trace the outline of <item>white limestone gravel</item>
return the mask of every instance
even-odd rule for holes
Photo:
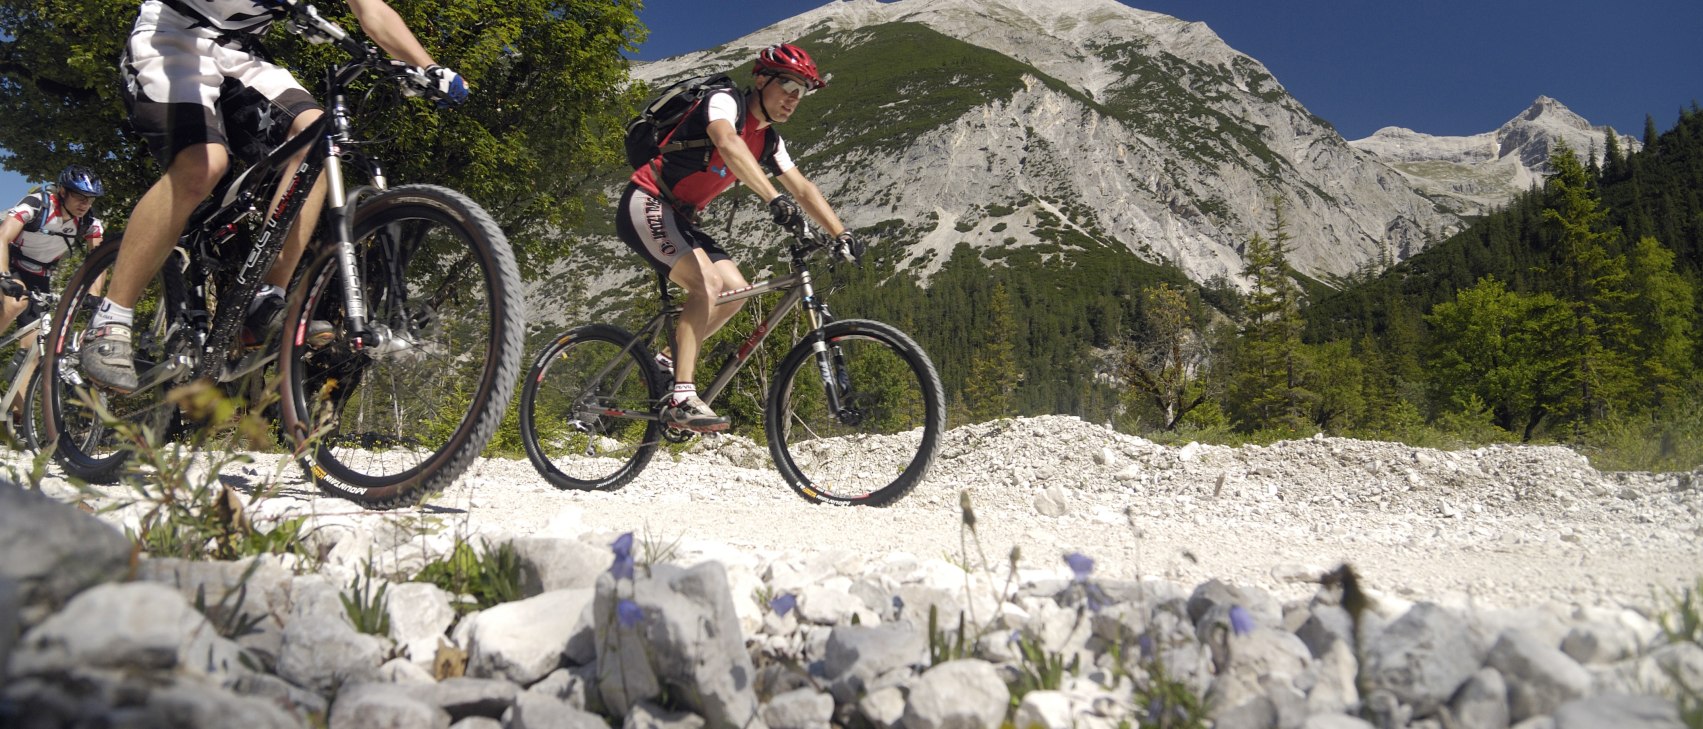
[[[842,508],[808,504],[786,486],[759,445],[738,437],[706,437],[678,456],[663,452],[634,482],[615,492],[563,491],[549,486],[526,460],[480,459],[457,485],[417,508],[381,514],[320,494],[277,456],[258,455],[254,464],[226,468],[225,482],[251,491],[282,472],[276,493],[250,509],[258,522],[306,512],[320,524],[370,529],[412,528],[459,535],[580,537],[588,533],[636,531],[659,543],[677,542],[682,558],[737,551],[793,555],[847,551],[873,558],[896,552],[965,562],[959,493],[970,492],[983,554],[998,565],[1019,545],[1025,567],[1064,573],[1061,555],[1077,551],[1094,557],[1099,578],[1163,577],[1188,586],[1214,578],[1268,590],[1280,599],[1303,599],[1316,589],[1305,578],[1344,561],[1352,563],[1374,589],[1411,599],[1496,609],[1552,603],[1649,609],[1703,574],[1703,474],[1598,473],[1581,455],[1561,447],[1498,446],[1450,453],[1396,444],[1321,437],[1260,447],[1162,446],[1069,417],[1054,416],[989,422],[950,430],[927,482],[889,508]],[[68,499],[76,496],[50,466],[45,489]],[[123,497],[122,487],[104,487],[91,503]],[[135,519],[132,507],[108,518]]]

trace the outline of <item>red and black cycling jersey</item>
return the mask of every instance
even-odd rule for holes
[[[642,165],[630,177],[631,182],[653,196],[674,201],[691,213],[702,211],[707,204],[738,181],[717,149],[712,145],[704,148],[683,150],[662,155],[660,161]],[[711,92],[676,128],[672,139],[679,140],[708,138],[708,126],[715,118],[735,122],[738,118],[735,110],[745,108],[742,123],[735,123],[737,133],[768,174],[779,176],[795,166],[773,126],[764,126],[733,89]],[[655,176],[660,165],[661,180],[669,188],[665,194]]]

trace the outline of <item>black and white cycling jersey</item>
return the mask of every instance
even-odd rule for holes
[[[14,240],[5,242],[13,247],[10,256],[12,268],[34,274],[43,274],[69,252],[72,246],[80,240],[88,245],[98,244],[104,233],[101,221],[93,216],[73,217],[61,204],[57,193],[47,187],[30,194],[6,212],[6,216],[23,224],[23,229]]]

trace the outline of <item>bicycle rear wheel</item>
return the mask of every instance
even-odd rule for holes
[[[120,244],[116,239],[92,250],[67,284],[47,332],[46,354],[38,366],[46,381],[41,390],[43,444],[53,444],[56,458],[70,476],[89,482],[108,483],[118,479],[135,447],[158,447],[174,434],[178,422],[176,406],[167,397],[169,389],[189,378],[194,348],[188,337],[177,336],[183,329],[176,313],[184,309],[183,295],[186,290],[176,257],[169,258],[158,274],[148,281],[135,304],[132,331],[133,359],[141,386],[136,392],[123,395],[86,384],[78,371],[82,341],[93,312],[80,305],[86,294],[97,294],[96,284],[105,282],[117,260]]]
[[[883,323],[863,320],[843,320],[824,326],[828,349],[819,355],[810,337],[796,345],[779,366],[767,405],[765,429],[771,454],[783,477],[798,494],[813,502],[877,506],[889,505],[913,489],[926,476],[945,428],[943,388],[932,363],[918,345],[906,335]],[[837,413],[830,406],[819,357],[826,357],[841,396]]]
[[[573,329],[550,344],[536,359],[523,385],[519,414],[523,441],[528,456],[541,475],[556,487],[583,490],[616,490],[631,480],[646,466],[660,445],[662,426],[658,420],[623,417],[615,411],[649,414],[663,393],[661,381],[648,349],[635,343],[633,335],[615,326],[594,325]]]
[[[512,396],[523,344],[519,276],[512,249],[489,215],[463,194],[436,186],[408,185],[379,194],[360,204],[353,226],[369,329],[384,334],[379,341],[354,342],[348,338],[343,283],[334,245],[311,261],[291,291],[279,361],[282,385],[281,421],[310,477],[328,493],[379,509],[410,505],[454,482],[490,441]],[[313,321],[329,322],[338,334],[329,344],[308,341],[307,333]]]

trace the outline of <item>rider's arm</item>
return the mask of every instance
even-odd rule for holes
[[[793,196],[804,210],[825,230],[832,236],[836,237],[845,232],[846,228],[815,184],[799,172],[797,167],[792,167],[781,174],[779,178],[782,184]]]
[[[9,259],[11,243],[17,239],[23,230],[24,223],[10,215],[0,214],[0,275],[9,274],[10,270]]]
[[[422,68],[437,65],[396,11],[383,0],[349,0],[349,4],[363,32],[391,57]]]
[[[780,194],[771,183],[755,156],[750,151],[732,123],[723,119],[715,119],[709,123],[708,130],[710,139],[717,148],[728,167],[740,181],[756,193],[766,202],[772,200]]]

